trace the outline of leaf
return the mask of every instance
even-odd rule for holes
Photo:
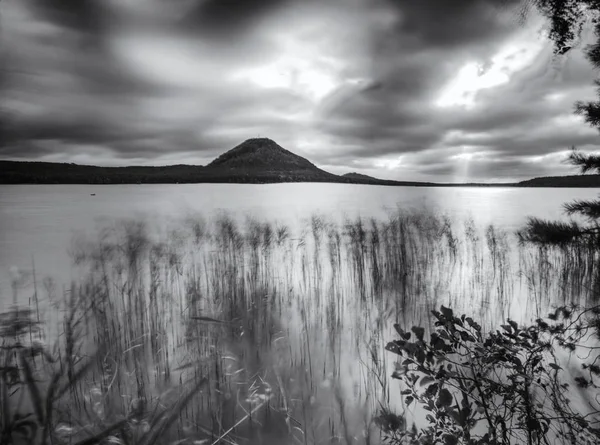
[[[418,363],[422,365],[425,360],[425,352],[423,349],[419,348],[415,353],[415,357]]]
[[[425,395],[432,397],[433,396],[436,394],[439,387],[440,386],[436,383],[432,384],[427,388]]]
[[[444,444],[447,445],[457,445],[458,443],[458,438],[456,435],[447,433],[443,435]]]
[[[403,335],[405,332],[398,323],[395,323],[393,326],[394,328],[400,336],[404,336]]]
[[[446,307],[442,305],[441,306],[441,312],[447,319],[451,320],[454,318],[452,309]]]
[[[562,367],[561,367],[555,363],[550,363],[548,364],[552,369],[557,370],[562,370]]]
[[[414,400],[414,397],[412,396],[407,396],[405,400],[407,408]]]
[[[439,392],[437,401],[436,405],[439,407],[447,407],[451,405],[452,403],[452,395],[446,388],[442,388]]]
[[[452,417],[457,424],[463,426],[463,421],[461,416],[459,412],[454,409],[450,409],[449,411],[448,409],[448,414]]]
[[[434,381],[434,379],[430,377],[426,376],[421,379],[420,386],[424,386]]]
[[[425,332],[424,328],[416,326],[413,326],[411,330],[414,332],[418,340],[423,341],[424,334]]]
[[[466,342],[469,341],[473,342],[475,340],[471,335],[464,331],[460,331],[459,330],[461,339]]]
[[[402,355],[402,349],[398,341],[394,341],[392,342],[388,342],[388,343],[385,348],[388,351],[398,355]]]

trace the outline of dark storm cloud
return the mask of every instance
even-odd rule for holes
[[[40,20],[55,24],[62,27],[67,31],[74,32],[78,34],[77,38],[80,45],[88,49],[101,47],[105,33],[107,32],[107,27],[111,19],[111,10],[107,5],[107,1],[97,0],[22,0],[30,5],[34,16]]]
[[[34,11],[44,15],[50,20],[71,28],[84,31],[90,31],[99,30],[98,26],[102,21],[105,10],[101,1],[97,0],[29,0],[34,7]]]
[[[428,90],[425,84],[427,80],[423,74],[427,69],[418,70],[408,64],[403,66],[398,74],[400,79],[387,79],[377,84],[379,88],[359,90],[348,97],[332,97],[325,101],[319,110],[317,127],[325,133],[339,137],[357,144],[366,146],[378,141],[393,138],[392,144],[379,144],[383,150],[375,154],[371,147],[365,155],[385,154],[390,150],[397,150],[399,154],[407,150],[414,150],[432,143],[442,136],[430,127],[430,112],[423,104],[422,98],[423,92]]]
[[[405,0],[388,0],[389,4],[395,8],[401,17],[395,31],[403,36],[414,39],[415,43],[421,46],[441,48],[449,48],[467,46],[471,46],[480,39],[488,39],[502,36],[506,31],[506,23],[498,17],[502,11],[502,3],[497,0],[464,0],[458,1],[436,0],[417,1]]]
[[[191,129],[172,129],[149,119],[144,121],[139,109],[139,100],[164,95],[164,88],[134,73],[116,59],[107,44],[109,37],[100,25],[103,13],[109,13],[99,3],[82,1],[75,5],[57,1],[13,3],[10,18],[31,20],[26,22],[7,23],[8,34],[18,37],[6,51],[11,55],[4,60],[9,61],[7,87],[3,91],[5,110],[3,142],[0,146],[0,155],[8,157],[38,157],[58,151],[64,146],[104,145],[108,151],[117,154],[138,151],[144,146],[148,156],[153,156],[167,149],[181,147],[162,144],[170,133],[191,132]],[[88,46],[87,36],[92,36],[100,45]],[[188,143],[194,138],[188,137]]]
[[[462,150],[478,152],[469,162],[470,175],[520,176],[544,170],[532,159],[576,145],[590,148],[597,136],[580,122],[567,120],[574,100],[595,98],[591,83],[594,75],[580,51],[562,60],[552,60],[550,43],[525,66],[508,73],[508,82],[479,90],[474,98],[474,108],[434,106],[446,86],[468,62],[478,61],[483,71],[494,69],[494,56],[521,32],[534,46],[535,34],[523,34],[532,24],[518,20],[519,0],[322,0],[250,0],[4,0],[2,4],[5,33],[9,38],[10,70],[28,75],[8,75],[8,83],[1,92],[4,106],[12,109],[0,130],[11,143],[0,144],[0,157],[64,159],[87,153],[90,159],[135,160],[191,160],[204,163],[248,137],[266,136],[318,164],[331,167],[342,174],[345,168],[377,175],[377,168],[386,168],[381,176],[411,179],[411,173],[425,180],[427,175],[453,178],[464,166]],[[516,48],[507,58],[528,57],[525,49]],[[563,168],[552,157],[551,168]]]
[[[180,22],[184,29],[206,36],[230,39],[239,37],[241,33],[245,34],[267,14],[284,6],[290,0],[195,0],[193,5],[187,12]]]

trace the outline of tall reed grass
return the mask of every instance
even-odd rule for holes
[[[497,320],[545,310],[551,303],[588,302],[598,288],[598,255],[594,245],[558,249],[519,246],[513,236],[496,227],[478,228],[473,221],[462,222],[426,213],[407,213],[397,210],[382,220],[355,218],[338,225],[324,216],[314,216],[295,228],[250,218],[240,221],[223,214],[210,220],[196,214],[166,225],[135,220],[121,221],[74,245],[72,260],[81,276],[60,297],[50,281],[45,281],[45,299],[36,288],[36,311],[32,311],[28,335],[3,332],[2,366],[27,374],[23,367],[30,367],[31,379],[23,378],[12,394],[4,387],[0,399],[12,404],[19,398],[19,411],[40,410],[46,394],[45,414],[38,417],[35,436],[42,444],[49,437],[56,443],[324,444],[337,443],[377,444],[381,439],[374,418],[380,412],[402,411],[398,389],[388,380],[395,363],[384,351],[393,323],[426,324],[429,311],[443,304],[478,316],[490,326]],[[60,324],[60,330],[46,338],[55,348],[42,348],[46,356],[18,364],[12,344],[30,347],[43,337],[33,326],[43,331]],[[32,393],[33,376],[43,392]],[[66,388],[55,394],[56,379]],[[40,312],[45,325],[36,323]],[[4,432],[12,421],[3,420]]]

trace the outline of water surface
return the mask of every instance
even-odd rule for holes
[[[202,393],[192,404],[192,414],[181,414],[181,425],[192,425],[199,417],[216,436],[245,417],[248,406],[231,405],[232,395],[241,389],[243,397],[265,396],[279,412],[282,398],[303,428],[282,435],[296,442],[311,433],[310,443],[323,443],[330,434],[351,434],[358,443],[380,444],[372,419],[382,405],[401,413],[404,408],[392,375],[395,358],[383,349],[396,335],[392,323],[429,325],[428,312],[442,304],[470,314],[490,326],[507,316],[531,319],[550,304],[574,297],[593,275],[595,259],[584,251],[563,252],[549,261],[537,251],[518,248],[513,234],[530,216],[561,219],[563,202],[597,197],[594,189],[420,188],[330,184],[287,184],[253,185],[205,184],[198,185],[10,186],[0,187],[0,310],[12,302],[10,267],[35,271],[40,303],[32,299],[32,276],[16,295],[20,303],[41,309],[49,345],[63,337],[67,299],[74,294],[91,310],[84,312],[78,338],[90,352],[103,351],[95,375],[120,384],[102,391],[108,404],[126,411],[124,397],[158,397],[161,390],[204,375],[210,379],[212,402]],[[87,268],[72,268],[70,252],[87,253]],[[57,285],[55,296],[46,298],[42,283],[45,276],[53,277]],[[102,229],[113,226],[104,239],[81,251],[80,239],[97,240]],[[68,291],[70,278],[83,284],[72,293]],[[197,322],[202,316],[220,320],[216,324]],[[147,224],[115,224],[124,218]],[[93,382],[81,389],[86,394],[94,389]],[[125,396],[117,388],[129,388]]]
[[[346,217],[385,218],[390,209],[402,208],[419,210],[425,208],[459,219],[471,217],[481,226],[491,223],[511,232],[523,224],[527,216],[550,218],[564,218],[561,207],[564,202],[574,199],[596,198],[598,193],[595,189],[533,188],[488,188],[460,187],[454,188],[404,187],[334,184],[295,183],[258,185],[216,184],[81,185],[6,185],[0,188],[0,302],[8,298],[9,267],[14,266],[31,270],[32,260],[40,276],[51,275],[66,279],[69,260],[67,250],[73,235],[82,232],[91,233],[104,222],[116,219],[144,216],[159,221],[178,218],[190,213],[201,213],[209,219],[220,212],[226,212],[240,219],[250,216],[295,226],[313,214],[322,215],[341,222]]]

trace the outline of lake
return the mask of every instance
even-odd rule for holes
[[[156,404],[184,382],[207,376],[211,391],[196,398],[180,418],[175,438],[189,430],[203,440],[209,429],[213,439],[243,420],[251,409],[274,405],[268,415],[260,411],[261,426],[244,425],[240,435],[273,434],[272,443],[323,443],[334,433],[350,443],[379,443],[372,419],[381,405],[403,411],[397,387],[389,381],[396,362],[383,347],[396,336],[392,323],[427,325],[430,310],[444,304],[471,314],[490,327],[508,316],[530,320],[555,302],[577,301],[591,280],[590,258],[584,251],[543,252],[518,245],[513,234],[529,217],[564,218],[561,205],[569,200],[597,198],[595,189],[487,188],[422,188],[329,184],[281,184],[257,185],[200,184],[196,185],[90,185],[8,186],[0,187],[0,306],[4,311],[12,304],[15,267],[23,272],[16,296],[18,304],[39,307],[48,344],[65,339],[69,313],[84,321],[76,326],[82,351],[101,353],[92,379],[79,387],[85,401],[107,410],[126,413],[134,399]],[[270,443],[262,437],[250,443]],[[102,402],[95,401],[93,394],[102,394]],[[192,423],[202,418],[202,428]],[[33,263],[37,286],[33,287]],[[287,418],[276,417],[285,410]]]
[[[385,217],[390,209],[400,208],[420,209],[425,207],[460,219],[472,216],[480,226],[493,223],[509,231],[517,230],[529,216],[548,218],[565,218],[562,212],[562,203],[574,199],[596,198],[599,194],[595,189],[497,188],[469,188],[391,187],[358,185],[301,183],[296,184],[239,185],[235,184],[135,185],[0,185],[0,302],[2,306],[10,294],[10,266],[30,269],[33,259],[40,275],[50,275],[69,279],[67,249],[74,234],[78,232],[91,232],[105,220],[127,218],[143,215],[161,220],[198,212],[209,218],[222,211],[241,218],[247,215],[294,225],[314,214],[321,215],[340,221],[345,217]]]

